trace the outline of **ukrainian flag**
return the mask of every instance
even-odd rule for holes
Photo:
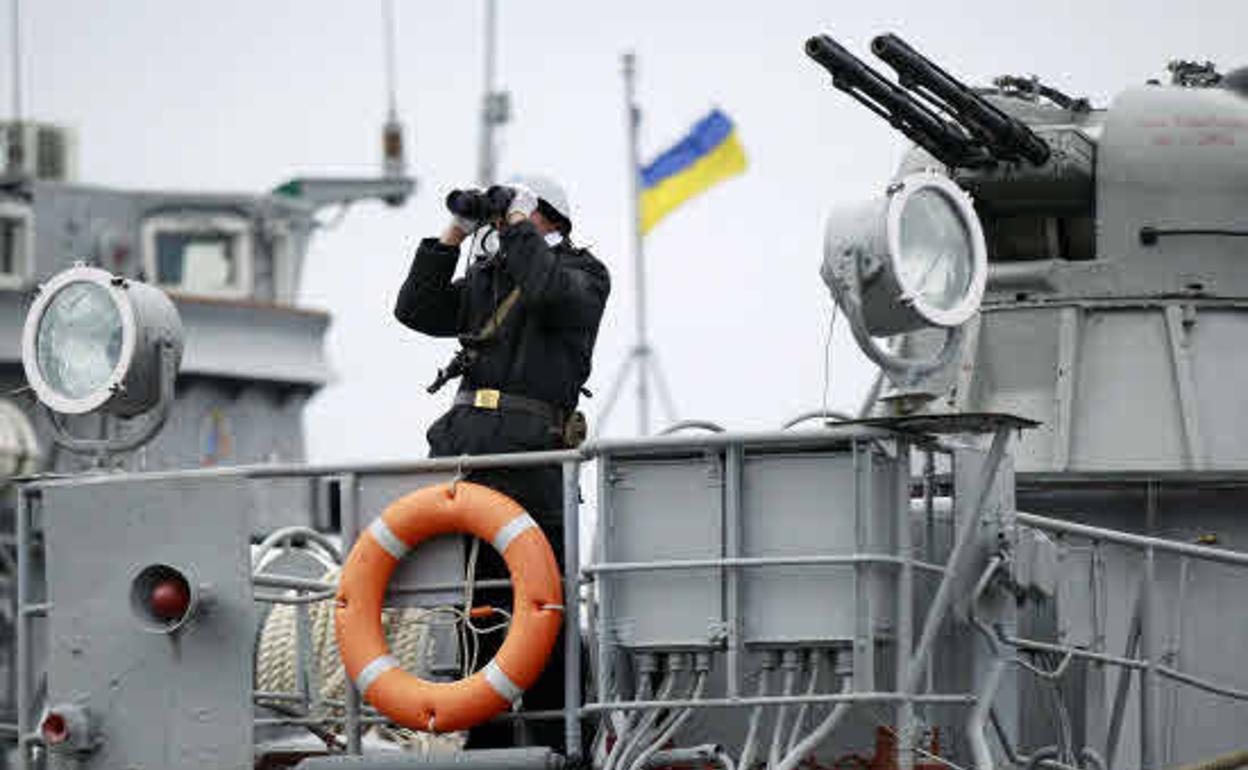
[[[642,233],[647,233],[665,216],[686,201],[724,180],[741,173],[746,169],[746,157],[732,122],[721,110],[714,109],[694,126],[688,135],[641,170],[641,191],[639,205]]]

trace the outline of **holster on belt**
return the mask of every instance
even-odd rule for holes
[[[588,423],[584,413],[579,410],[573,410],[563,422],[561,437],[565,448],[575,448],[583,444],[588,435]]]

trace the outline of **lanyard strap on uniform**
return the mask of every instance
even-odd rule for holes
[[[496,333],[520,297],[520,286],[515,286],[497,307],[480,330],[472,339],[476,342],[483,342],[492,338]]]

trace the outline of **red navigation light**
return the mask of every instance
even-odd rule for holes
[[[183,571],[165,564],[152,564],[140,571],[131,582],[130,599],[132,610],[145,628],[154,632],[169,633],[177,631],[195,615],[199,600],[198,593],[193,583]]]
[[[68,740],[70,736],[70,731],[67,719],[60,713],[54,711],[48,713],[42,721],[40,728],[45,743],[49,745],[58,745]]]
[[[175,621],[182,617],[189,609],[191,598],[189,587],[180,576],[171,576],[163,579],[153,585],[148,600],[149,607],[153,615],[164,621]]]

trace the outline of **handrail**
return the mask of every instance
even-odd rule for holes
[[[1079,658],[1135,670],[1146,670],[1150,668],[1150,661],[1145,659],[1132,658],[1097,652],[1076,647],[1011,636],[1005,636],[1000,640],[1018,649],[1065,654],[1075,658]],[[1165,665],[1156,664],[1151,666],[1154,671],[1161,676],[1196,688],[1207,692],[1237,700],[1248,700],[1248,691],[1228,686],[1181,671]]]
[[[865,564],[887,564],[900,565],[908,562],[905,558],[894,554],[880,553],[853,553],[855,554],[793,555],[762,557],[723,557],[656,561],[602,562],[586,565],[581,568],[582,574],[591,575],[612,573],[727,568],[742,568],[780,566],[839,566]],[[913,567],[940,574],[946,570],[943,566],[915,560],[908,560]]]
[[[716,422],[705,420],[690,419],[676,422],[663,429],[658,435],[670,435],[687,430],[701,430],[713,433],[722,433],[727,432],[725,428]]]
[[[902,692],[871,691],[804,695],[752,696],[733,698],[642,700],[630,701],[588,702],[580,708],[583,713],[590,713],[619,710],[623,711],[706,707],[711,708],[738,708],[759,705],[793,705],[805,703],[895,703],[909,699],[917,703],[926,703],[950,705],[969,705],[977,702],[977,696],[969,693],[926,693],[913,695]]]
[[[1157,551],[1177,554],[1231,565],[1248,567],[1248,553],[1239,552],[1148,536],[1101,528],[1065,520],[1046,517],[1019,511],[1016,515],[1018,522],[1038,529],[1082,536],[1094,540],[1119,544],[1141,549],[1153,548]]]
[[[828,409],[820,409],[801,413],[784,422],[781,428],[783,430],[788,430],[802,423],[819,418],[823,418],[833,422],[840,422],[853,421],[855,418],[847,413],[841,411]]]

